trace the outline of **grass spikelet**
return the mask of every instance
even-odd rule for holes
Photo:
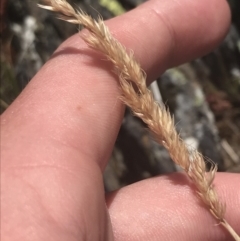
[[[217,168],[212,162],[212,168],[207,173],[205,161],[202,155],[196,150],[189,151],[186,145],[181,139],[176,131],[174,122],[168,110],[164,107],[160,107],[158,103],[154,101],[153,97],[146,85],[146,75],[132,54],[127,52],[125,48],[117,40],[113,38],[111,34],[101,18],[95,20],[80,10],[75,11],[73,7],[65,0],[41,0],[45,5],[38,5],[45,9],[58,13],[60,19],[75,24],[84,26],[90,33],[82,37],[87,44],[91,48],[101,52],[106,56],[108,60],[112,62],[119,77],[119,81],[122,92],[121,99],[124,103],[132,109],[133,113],[145,122],[153,133],[157,141],[167,149],[173,161],[181,167],[192,181],[196,187],[199,196],[219,223],[225,227],[236,241],[240,241],[240,238],[224,218],[225,210],[225,205],[221,203],[212,183],[214,179]]]

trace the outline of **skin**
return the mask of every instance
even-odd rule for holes
[[[180,240],[210,241],[231,240],[229,234],[221,227],[195,195],[193,188],[184,174],[175,174],[148,179],[123,188],[105,197],[102,175],[116,138],[123,117],[124,107],[117,97],[120,95],[116,76],[112,73],[110,64],[99,54],[89,49],[77,34],[62,44],[50,59],[36,75],[20,95],[1,117],[1,192],[1,229],[1,241],[25,240],[37,241],[47,240],[90,241],[103,240],[130,241],[141,240]],[[129,49],[133,50],[136,57],[147,74],[149,83],[168,68],[205,54],[218,45],[228,31],[230,15],[226,0],[203,0],[199,1],[185,0],[178,1],[160,0],[151,0],[131,12],[106,22],[115,37]],[[240,175],[223,173],[216,176],[215,184],[220,196],[227,204],[226,218],[236,231],[240,234],[240,192],[235,183],[240,183]]]

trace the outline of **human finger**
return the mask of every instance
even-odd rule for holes
[[[228,241],[232,240],[231,236],[226,231],[211,214],[207,208],[197,196],[195,188],[191,184],[185,175],[177,173],[169,176],[165,176],[148,179],[123,188],[117,191],[112,193],[107,196],[107,201],[112,222],[115,241],[129,240],[133,241],[150,240],[160,240],[164,241],[173,240],[186,241],[190,240],[201,241]],[[240,193],[235,184],[240,182],[240,175],[236,174],[218,173],[215,180],[216,188],[222,201],[226,203],[227,207],[225,216],[227,221],[232,225],[236,232],[240,233],[239,218],[240,220]]]
[[[16,142],[15,149],[23,150],[27,147],[33,156],[33,160],[44,160],[49,157],[61,147],[62,150],[67,149],[69,158],[77,151],[83,160],[87,159],[98,163],[103,171],[111,151],[111,148],[117,135],[124,109],[118,98],[120,94],[115,75],[109,69],[110,65],[101,59],[102,57],[89,50],[85,43],[80,39],[79,35],[75,35],[60,46],[52,59],[40,70],[20,96],[2,116],[2,121],[7,131],[8,140]],[[185,61],[207,52],[222,39],[228,27],[229,19],[229,11],[225,0],[197,1],[185,0],[180,3],[176,1],[159,0],[152,0],[126,14],[106,22],[115,37],[129,49],[133,50],[138,60],[151,79],[159,74],[168,67]],[[46,154],[43,150],[48,142],[49,150]],[[28,158],[21,156],[22,162],[29,162]],[[15,113],[13,119],[11,113]],[[21,135],[16,135],[19,131]]]

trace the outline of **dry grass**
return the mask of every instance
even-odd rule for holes
[[[189,151],[186,145],[181,139],[175,129],[174,122],[168,110],[159,106],[154,100],[153,96],[146,86],[146,76],[132,54],[127,53],[126,49],[115,39],[112,36],[102,19],[95,20],[81,11],[75,11],[71,5],[64,0],[43,0],[44,5],[38,5],[41,7],[56,12],[60,14],[60,18],[70,23],[83,25],[90,32],[83,37],[86,43],[92,48],[103,53],[113,64],[118,75],[122,93],[121,99],[125,104],[131,108],[134,114],[142,119],[148,126],[150,130],[154,133],[156,140],[168,150],[173,161],[184,169],[188,176],[196,186],[198,194],[213,215],[231,234],[235,240],[240,241],[240,238],[227,222],[224,218],[225,210],[225,205],[221,203],[212,183],[214,179],[217,168],[212,162],[212,167],[208,173],[203,156],[196,150]]]

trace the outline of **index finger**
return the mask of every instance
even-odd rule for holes
[[[53,57],[33,79],[20,96],[2,116],[6,138],[5,145],[14,140],[15,144],[9,156],[19,153],[17,163],[33,161],[37,163],[47,159],[53,155],[58,155],[59,148],[68,155],[69,159],[96,162],[103,170],[109,156],[120,126],[124,108],[118,99],[120,95],[116,76],[109,70],[110,64],[106,61],[102,61],[102,57],[93,51],[90,51],[78,34],[61,45]],[[129,49],[133,50],[136,57],[151,80],[167,68],[206,53],[222,39],[226,32],[229,22],[229,11],[225,1],[214,0],[197,2],[186,0],[179,2],[175,1],[167,1],[151,0],[138,8],[124,15],[108,21],[107,24],[115,37]],[[11,157],[6,165],[16,162],[16,157]],[[55,156],[60,162],[65,155]],[[28,147],[28,154],[22,151]],[[13,112],[15,118],[11,118]],[[46,152],[46,142],[48,147]],[[70,158],[74,156],[79,158]]]

